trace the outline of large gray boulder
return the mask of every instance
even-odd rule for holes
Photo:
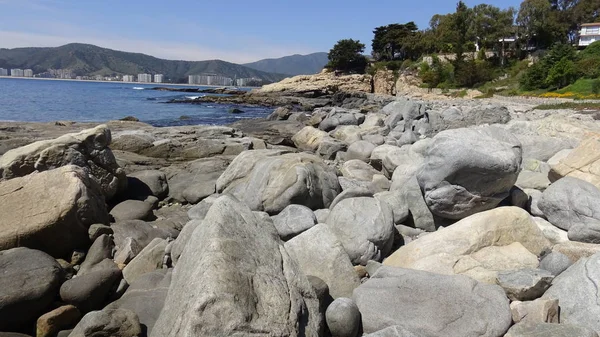
[[[29,175],[0,182],[0,241],[0,250],[23,246],[44,251],[56,257],[63,257],[70,253],[74,248],[83,248],[89,245],[88,227],[96,223],[108,224],[109,219],[103,196],[98,186],[81,167],[69,165],[55,169]]]
[[[280,236],[284,240],[288,240],[312,227],[317,223],[317,219],[313,211],[308,207],[300,205],[289,205],[281,212],[278,215],[271,217],[272,221]]]
[[[164,172],[156,170],[143,170],[141,171],[133,172],[127,176],[127,195],[131,198],[135,198],[139,200],[144,200],[147,196],[152,195],[160,199],[165,198],[169,192],[169,188],[167,178]]]
[[[589,328],[600,334],[600,304],[598,300],[598,285],[600,281],[600,252],[588,258],[582,258],[568,269],[555,278],[551,287],[544,293],[543,298],[559,300],[561,311],[560,315],[561,323],[571,324]]]
[[[464,276],[449,276],[420,271],[387,267],[383,266],[366,282],[354,290],[353,297],[362,315],[363,329],[365,333],[372,333],[398,324],[417,334],[430,337],[441,336],[502,336],[508,329],[512,322],[508,299],[500,286],[483,284]]]
[[[368,162],[374,149],[376,148],[376,145],[367,141],[361,140],[353,143],[348,147],[345,159],[348,160],[359,160],[364,162]]]
[[[289,153],[279,150],[254,150],[244,152],[237,156],[228,168],[219,178],[216,185],[218,193],[229,193],[245,203],[253,210],[267,212],[271,214],[280,212],[290,204],[298,204],[306,206],[312,209],[327,208],[341,189],[335,171],[324,164],[322,160],[314,155],[306,153]]]
[[[156,270],[162,268],[165,254],[165,250],[168,244],[167,240],[157,238],[152,241],[134,258],[127,265],[123,270],[123,277],[130,285],[141,276],[145,274]]]
[[[431,134],[435,134],[444,130],[454,129],[486,124],[507,124],[510,120],[510,111],[504,106],[488,104],[486,105],[480,105],[473,107],[467,107],[460,109],[453,107],[446,109],[439,114],[431,112],[428,113],[429,122],[431,125]]]
[[[544,192],[538,206],[547,218],[549,222],[558,227],[568,231],[569,239],[575,241],[594,243],[600,243],[600,190],[592,184],[577,178],[571,177],[565,177],[555,182],[549,187]]]
[[[63,271],[60,265],[50,256],[43,252],[26,248],[14,248],[8,250],[0,251],[0,294],[0,331],[9,331],[21,328],[24,323],[28,323],[38,318],[50,305],[53,301],[63,280]]]
[[[325,282],[328,286],[330,294],[334,298],[351,296],[353,290],[360,285],[360,280],[352,265],[352,264],[341,243],[325,224],[318,224],[307,231],[297,236],[285,243],[285,248],[292,258],[296,260],[304,274],[318,277]]]
[[[113,154],[108,146],[111,142],[111,133],[106,125],[100,125],[92,129],[84,130],[78,133],[67,134],[55,139],[39,141],[25,146],[8,151],[0,158],[0,179],[9,179],[26,176],[36,171],[45,171],[68,165],[75,165],[80,167],[97,183],[101,186],[101,190],[108,200],[118,192],[126,188],[127,181],[124,170],[119,167]]]
[[[231,160],[228,156],[219,156],[215,157],[198,159],[193,161],[171,166],[163,169],[165,172],[168,180],[169,192],[168,200],[173,202],[190,203],[194,204],[197,203],[209,195],[214,193],[217,180],[230,164]]]
[[[142,275],[133,282],[126,291],[121,298],[105,307],[105,310],[112,310],[121,308],[130,310],[137,314],[141,325],[147,331],[147,335],[150,335],[163,307],[171,281],[172,273],[172,269],[162,269]]]
[[[327,115],[319,125],[319,129],[325,131],[330,131],[334,129],[340,125],[358,125],[363,123],[365,119],[365,115],[361,114],[359,110],[348,110],[340,108],[333,108]]]
[[[421,170],[417,175],[417,179],[423,192],[426,203],[433,213],[443,218],[454,219],[461,219],[473,214],[494,208],[509,195],[510,190],[516,182],[521,166],[521,146],[518,140],[511,134],[501,129],[494,127],[482,127],[480,128],[447,130],[440,133],[435,136],[426,154]]]
[[[525,210],[515,207],[501,207],[492,210],[476,214],[457,222],[452,225],[421,237],[401,247],[397,250],[384,261],[385,265],[397,267],[417,269],[442,274],[462,274],[482,282],[495,284],[497,272],[539,267],[538,258],[542,253],[552,247],[532,218]]]
[[[293,142],[297,148],[306,151],[311,151],[313,152],[317,150],[324,139],[329,138],[329,136],[327,132],[317,129],[311,126],[306,126],[292,137]]]
[[[69,337],[139,337],[142,333],[142,329],[138,318],[136,314],[130,310],[124,309],[109,310],[95,311],[86,314],[69,335]]]
[[[353,198],[345,199],[336,204],[331,211],[326,221],[326,224],[342,244],[352,263],[365,265],[370,260],[376,260],[380,261],[389,254],[393,244],[394,236],[394,226],[392,209],[388,204],[372,197],[359,197]]]
[[[536,337],[540,336],[549,337],[598,337],[598,334],[591,329],[585,327],[569,324],[565,324],[545,323],[539,322],[541,323],[520,323],[513,326],[504,337]]]
[[[319,302],[306,277],[286,252],[273,225],[259,221],[248,207],[231,196],[223,196],[215,201],[201,225],[195,229],[176,266],[164,307],[151,333],[153,337],[198,336],[254,336],[258,334],[277,336],[316,336],[322,325]]]

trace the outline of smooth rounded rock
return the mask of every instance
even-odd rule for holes
[[[361,317],[360,312],[355,302],[349,298],[338,298],[329,305],[325,314],[327,325],[333,337],[354,337],[358,336],[359,329],[361,322]]]
[[[138,200],[126,200],[116,205],[109,213],[114,217],[115,221],[138,220],[150,220],[153,216],[153,205],[147,202]]]
[[[508,196],[517,179],[521,167],[522,153],[520,141],[511,134],[497,127],[481,127],[477,128],[449,130],[441,132],[435,136],[425,155],[422,168],[416,176],[428,207],[434,214],[443,218],[458,220],[473,214],[494,208]]]
[[[36,319],[52,302],[56,296],[63,278],[62,268],[52,257],[43,252],[26,248],[14,248],[0,252],[0,330],[18,329],[24,324]]]
[[[544,256],[540,262],[539,268],[551,272],[555,276],[557,276],[570,267],[574,263],[566,255],[559,252],[552,252],[545,256]]]

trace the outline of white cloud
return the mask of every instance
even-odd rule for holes
[[[293,48],[265,45],[257,41],[251,41],[249,45],[245,43],[236,50],[206,47],[198,44],[192,44],[177,42],[143,40],[145,39],[128,39],[117,37],[108,37],[72,34],[48,34],[2,30],[0,30],[0,47],[5,48],[30,47],[54,47],[75,42],[93,44],[102,47],[118,50],[142,53],[165,59],[198,61],[202,60],[219,59],[236,63],[246,63],[265,58],[275,58],[295,54],[307,54],[315,51],[302,48]]]

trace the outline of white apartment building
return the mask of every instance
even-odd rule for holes
[[[24,77],[24,71],[21,69],[11,69],[11,76],[14,77]]]
[[[155,74],[154,77],[154,82],[157,83],[162,83],[163,81],[163,74]]]
[[[135,76],[133,75],[123,75],[122,80],[124,82],[134,82],[135,80]]]
[[[593,43],[593,42],[600,41],[600,22],[598,23],[590,23],[582,24],[580,34],[579,47],[585,47]]]
[[[216,75],[188,75],[188,84],[202,85],[221,86],[229,86],[233,85],[233,79],[224,76]]]
[[[152,76],[151,74],[141,73],[143,74],[138,74],[137,81],[143,83],[151,83],[152,81]]]
[[[0,76],[8,76],[9,73],[8,69],[2,68],[0,68]]]
[[[25,69],[24,72],[24,77],[33,77],[33,70],[31,69]]]

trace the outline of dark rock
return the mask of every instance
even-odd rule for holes
[[[153,211],[154,206],[148,202],[137,200],[126,200],[116,205],[109,213],[114,217],[115,221],[140,220],[151,220],[154,218]]]
[[[55,298],[63,278],[63,273],[59,264],[50,256],[43,252],[26,248],[15,248],[7,250],[0,251],[0,303],[0,330],[16,330],[33,321],[48,308]]]
[[[116,285],[121,277],[121,270],[110,260],[104,260],[110,262],[106,264],[107,268],[96,268],[92,271],[67,281],[60,287],[60,295],[62,300],[67,303],[75,305],[80,311],[86,313],[103,307],[111,291]]]
[[[136,279],[129,287],[120,299],[108,305],[104,310],[112,310],[120,308],[130,310],[136,313],[143,329],[150,335],[163,307],[171,281],[172,273],[172,269],[161,269],[143,275]]]
[[[86,314],[73,330],[69,336],[72,337],[139,337],[142,333],[142,329],[137,315],[132,311],[125,309],[114,309],[116,310],[98,311],[94,311]]]

